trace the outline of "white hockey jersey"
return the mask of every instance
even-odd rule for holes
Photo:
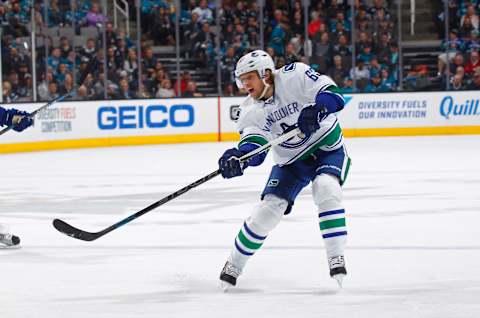
[[[296,124],[300,113],[303,107],[315,102],[315,98],[319,91],[329,91],[343,98],[339,89],[330,77],[319,74],[306,64],[300,63],[293,63],[274,71],[274,95],[266,101],[253,100],[249,95],[240,107],[240,114],[237,124],[241,137],[239,146],[246,142],[262,145],[284,133],[288,129]],[[318,149],[326,151],[333,151],[343,146],[342,132],[335,114],[331,114],[320,122],[320,129],[310,136],[305,138],[295,137],[279,145],[272,148],[275,163],[281,165],[287,165],[298,159],[304,159]]]

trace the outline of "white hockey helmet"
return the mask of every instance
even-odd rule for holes
[[[262,50],[256,50],[247,54],[240,58],[236,65],[235,74],[235,78],[237,86],[240,89],[244,88],[240,78],[241,75],[252,71],[257,71],[260,77],[264,82],[267,85],[264,80],[266,74],[266,70],[270,70],[273,72],[275,68],[273,60],[268,53]]]

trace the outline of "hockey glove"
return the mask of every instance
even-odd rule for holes
[[[326,107],[314,104],[310,104],[304,107],[301,112],[298,119],[298,127],[302,133],[308,137],[315,132],[320,128],[320,123],[329,113]]]
[[[244,152],[236,148],[232,148],[225,151],[223,155],[220,158],[218,162],[220,171],[221,171],[222,177],[227,179],[243,175],[243,170],[249,165],[244,162],[242,163],[239,158],[245,154]]]
[[[32,116],[28,113],[24,111],[20,111],[16,109],[9,109],[7,112],[6,119],[5,123],[9,126],[13,126],[13,130],[20,132],[33,125],[34,121]]]

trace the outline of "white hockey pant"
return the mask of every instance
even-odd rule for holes
[[[329,174],[320,174],[314,180],[312,186],[313,197],[318,209],[319,224],[321,233],[324,240],[327,256],[331,257],[340,255],[344,255],[344,249],[346,242],[347,234],[345,218],[345,211],[342,204],[342,190],[337,177]]]
[[[261,246],[271,230],[275,228],[282,218],[288,206],[288,202],[286,200],[271,194],[267,194],[260,203],[256,205],[252,214],[246,219],[235,240],[235,245],[231,252],[229,261],[237,267],[243,269],[247,261]]]

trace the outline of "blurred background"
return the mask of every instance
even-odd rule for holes
[[[248,51],[260,48],[272,55],[277,67],[296,61],[307,63],[319,72],[331,76],[345,93],[368,92],[469,90],[480,89],[479,24],[480,0],[317,0],[240,1],[112,0],[0,0],[1,48],[1,103],[47,101],[75,89],[79,90],[75,100],[88,100],[217,96],[235,96],[240,94],[234,83],[233,73],[237,59]]]

